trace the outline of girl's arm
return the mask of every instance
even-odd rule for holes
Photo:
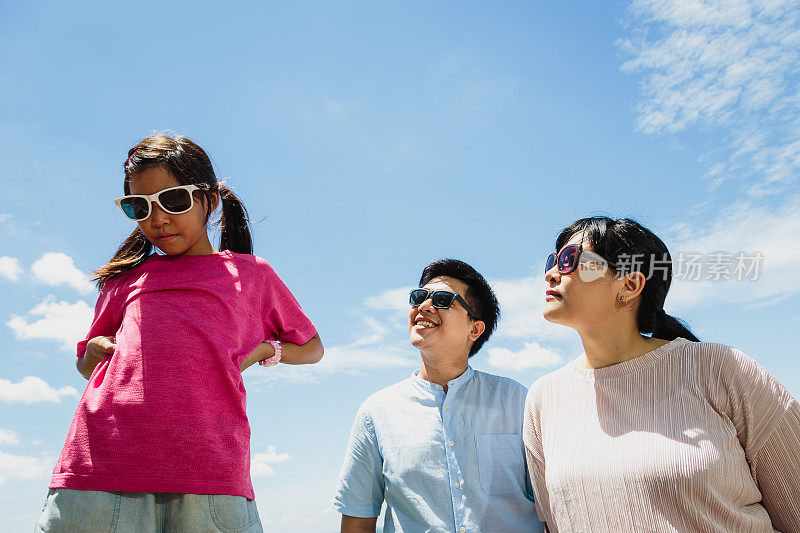
[[[323,356],[324,352],[324,348],[318,333],[304,344],[298,345],[287,342],[281,342],[281,362],[287,364],[313,364],[319,362]],[[274,355],[274,348],[268,343],[262,343],[240,363],[240,370],[243,371],[250,366],[258,362],[266,359]]]

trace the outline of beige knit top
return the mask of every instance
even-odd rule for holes
[[[573,362],[535,381],[527,396],[523,435],[539,519],[546,521],[551,532],[706,531],[733,532],[767,531],[800,532],[800,407],[787,390],[759,365],[738,350],[718,344],[692,342],[679,338],[653,351],[620,364],[593,370],[580,368]]]

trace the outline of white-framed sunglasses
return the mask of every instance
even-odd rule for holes
[[[175,187],[168,188],[151,195],[128,195],[114,200],[126,216],[133,221],[144,221],[151,215],[153,201],[162,209],[169,214],[179,214],[187,212],[193,207],[194,201],[193,192],[202,188],[195,185],[183,185]]]

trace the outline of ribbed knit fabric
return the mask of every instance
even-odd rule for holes
[[[800,407],[787,390],[759,365],[738,350],[720,344],[692,342],[678,338],[656,350],[617,365],[594,370],[579,368],[574,362],[540,379],[531,387],[527,398],[523,435],[539,518],[546,521],[551,532],[690,531],[748,532],[753,531],[800,532]]]

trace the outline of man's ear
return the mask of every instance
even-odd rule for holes
[[[478,321],[473,322],[472,328],[469,337],[473,342],[477,340],[482,334],[485,331],[486,327],[485,323],[482,321],[476,320]]]

